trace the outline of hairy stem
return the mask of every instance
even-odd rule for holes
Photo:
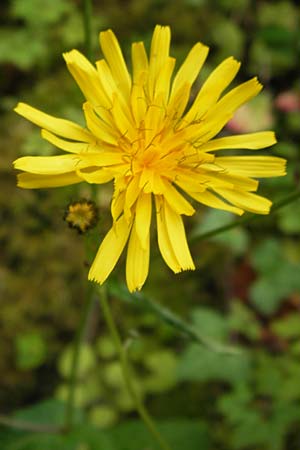
[[[122,344],[110,307],[107,297],[106,288],[102,286],[99,290],[100,296],[100,302],[105,320],[115,344],[115,346],[119,356],[124,381],[131,397],[141,418],[144,422],[149,431],[163,450],[170,450],[169,446],[159,432],[156,427],[151,417],[145,408],[140,398],[135,389],[131,370],[128,362],[126,350]]]

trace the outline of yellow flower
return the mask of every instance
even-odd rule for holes
[[[64,119],[53,117],[20,102],[15,111],[42,128],[42,137],[67,153],[59,156],[21,157],[14,162],[15,168],[23,171],[18,177],[18,186],[25,188],[39,188],[60,186],[83,182],[102,184],[114,180],[114,193],[111,206],[113,225],[102,242],[89,273],[89,279],[102,284],[114,268],[127,242],[126,278],[129,290],[141,289],[148,275],[150,246],[150,226],[152,219],[152,199],[155,203],[158,245],[165,263],[175,272],[195,269],[186,238],[182,215],[191,216],[196,211],[186,196],[206,205],[240,214],[246,211],[262,214],[269,214],[271,202],[255,193],[259,182],[253,178],[280,176],[285,175],[285,159],[271,156],[218,156],[218,150],[247,149],[254,150],[272,146],[276,141],[274,133],[270,131],[215,138],[239,107],[258,94],[262,87],[255,77],[222,95],[239,70],[240,63],[230,56],[214,70],[203,84],[189,108],[191,89],[208,54],[208,48],[200,43],[195,44],[172,79],[176,59],[169,56],[170,27],[155,26],[149,58],[142,42],[132,43],[132,75],[129,73],[116,37],[111,30],[100,33],[100,43],[104,56],[94,67],[77,49],[63,55],[67,66],[86,98],[83,108],[86,122],[86,128]]]

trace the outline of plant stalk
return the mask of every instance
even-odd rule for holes
[[[151,417],[145,408],[141,400],[134,387],[133,379],[127,357],[127,354],[120,337],[111,311],[107,296],[106,288],[103,286],[99,289],[100,301],[104,317],[112,337],[119,356],[124,381],[131,397],[142,420],[144,421],[145,425],[157,442],[162,450],[171,450],[169,446],[159,432],[156,427]]]

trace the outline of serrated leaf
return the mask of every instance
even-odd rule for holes
[[[233,384],[249,378],[251,366],[251,359],[249,354],[245,352],[237,355],[229,355],[219,354],[200,347],[192,343],[182,355],[177,371],[179,380],[198,381],[206,382],[207,381],[224,381],[230,384]]]

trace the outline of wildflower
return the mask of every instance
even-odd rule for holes
[[[64,219],[68,224],[72,228],[76,229],[80,234],[84,233],[95,226],[97,222],[98,218],[98,212],[96,206],[94,202],[83,199],[81,200],[75,201],[69,204],[66,210],[64,215]]]
[[[132,76],[129,73],[116,37],[111,30],[100,33],[100,43],[104,56],[94,67],[77,49],[63,55],[68,68],[86,98],[83,108],[86,122],[86,128],[64,119],[53,117],[20,102],[15,111],[42,128],[42,137],[67,153],[59,156],[21,157],[14,162],[15,168],[22,171],[18,177],[18,186],[25,188],[37,188],[61,186],[82,182],[101,184],[114,180],[114,192],[111,205],[113,224],[102,243],[89,272],[89,279],[102,284],[114,268],[127,242],[126,278],[129,290],[141,289],[148,275],[150,246],[150,226],[152,219],[152,199],[155,203],[158,243],[162,258],[175,273],[195,268],[187,242],[182,215],[192,216],[196,211],[186,196],[206,205],[240,214],[246,211],[262,214],[269,214],[271,202],[255,193],[259,184],[255,178],[281,176],[285,174],[285,159],[271,156],[218,156],[218,150],[247,149],[254,150],[272,146],[276,141],[274,133],[270,131],[215,138],[240,106],[258,94],[262,87],[255,77],[222,95],[239,70],[240,63],[230,56],[214,70],[203,84],[191,106],[187,108],[192,87],[208,54],[208,48],[200,43],[195,44],[171,82],[176,59],[169,56],[170,27],[155,26],[149,58],[142,42],[132,43]]]

